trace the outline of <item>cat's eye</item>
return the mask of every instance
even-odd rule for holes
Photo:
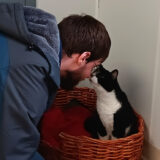
[[[96,76],[100,77],[98,78],[104,79],[105,77],[105,76],[101,74]]]

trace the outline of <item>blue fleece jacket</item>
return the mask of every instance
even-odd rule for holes
[[[40,138],[40,134],[37,127],[41,117],[53,99],[60,84],[60,39],[56,21],[54,16],[39,9],[31,7],[24,7],[20,4],[12,4],[0,3],[0,160],[39,160],[43,159],[37,151]]]

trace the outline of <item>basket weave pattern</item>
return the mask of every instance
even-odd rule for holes
[[[143,119],[140,115],[136,113],[137,116],[139,120],[139,129],[138,133],[132,135],[127,137],[114,140],[100,140],[91,138],[84,136],[72,136],[64,133],[60,133],[61,142],[60,155],[62,160],[140,160],[141,158],[143,145],[144,135],[144,123]],[[83,87],[85,88],[75,88],[75,89],[71,91],[59,90],[58,93],[56,97],[55,104],[57,106],[63,106],[68,103],[72,100],[75,99],[77,100],[84,105],[90,110],[95,110],[96,106],[96,94],[94,90],[89,88]]]

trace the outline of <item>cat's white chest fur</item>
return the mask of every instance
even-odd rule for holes
[[[104,137],[99,136],[100,139],[115,139],[115,138],[112,134],[114,122],[114,115],[121,106],[120,102],[117,99],[114,90],[110,92],[108,92],[102,87],[98,84],[96,84],[95,83],[94,88],[97,94],[97,111],[99,115],[103,125],[106,129],[107,131],[107,135]]]
[[[114,113],[118,111],[117,110],[121,107],[121,105],[118,100],[117,102],[116,96],[114,92],[115,91],[109,92],[108,92],[101,87],[97,91],[96,89],[97,95],[97,111],[103,124],[107,131],[107,135],[105,137],[101,137],[99,136],[100,139],[115,139],[115,138],[112,134],[114,122]]]

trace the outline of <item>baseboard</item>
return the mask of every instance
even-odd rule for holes
[[[149,142],[145,141],[144,144],[143,156],[144,158],[142,159],[147,160],[160,160],[160,149],[159,149],[155,147],[151,144]]]

